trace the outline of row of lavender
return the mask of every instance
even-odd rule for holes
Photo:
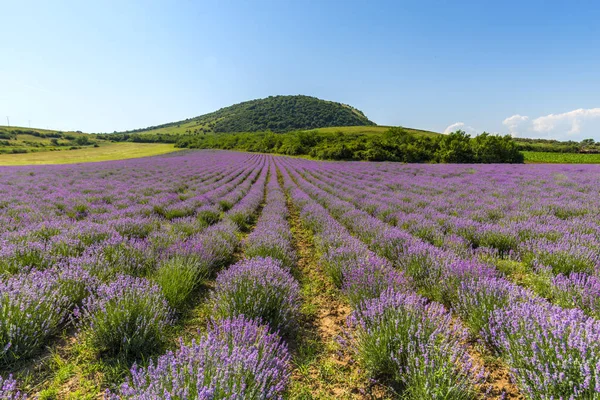
[[[489,187],[474,179],[484,191],[477,196],[464,196],[465,192],[461,192],[461,200],[452,202],[453,194],[459,190],[441,178],[435,184],[436,191],[450,198],[443,207],[432,202],[428,204],[421,198],[417,201],[424,206],[406,210],[407,200],[412,199],[404,192],[396,193],[389,188],[397,186],[388,181],[379,185],[368,184],[379,194],[366,200],[362,189],[365,185],[362,179],[353,179],[345,173],[327,174],[324,180],[322,170],[312,174],[333,187],[341,181],[346,185],[346,194],[356,206],[384,220],[407,230],[412,234],[434,245],[444,247],[450,238],[454,241],[453,246],[459,246],[467,250],[477,249],[502,269],[512,266],[507,260],[522,264],[535,279],[534,289],[541,295],[549,298],[564,307],[578,307],[591,316],[600,317],[600,226],[596,223],[598,214],[598,192],[593,187],[592,175],[595,171],[578,170],[569,172],[577,174],[577,180],[554,167],[546,171],[534,170],[536,177],[521,173],[516,184],[512,180],[499,188],[494,183],[500,179],[496,176],[485,180]],[[476,207],[472,203],[472,197],[480,198]]]
[[[219,239],[226,236],[236,237],[229,223],[225,222],[200,234],[182,238],[175,235],[171,236],[163,235],[159,244],[145,238],[130,238],[122,236],[115,230],[111,231],[112,235],[105,234],[108,229],[79,232],[78,240],[63,247],[70,254],[59,254],[56,258],[52,245],[45,243],[34,256],[20,248],[18,242],[27,240],[21,231],[8,231],[6,235],[11,244],[17,243],[14,252],[4,256],[5,265],[19,266],[15,271],[5,269],[1,283],[2,287],[3,316],[0,328],[2,343],[1,361],[8,364],[32,355],[45,344],[45,340],[56,332],[62,324],[69,321],[72,311],[79,322],[84,321],[97,327],[88,333],[100,352],[109,351],[139,354],[145,348],[152,348],[153,344],[148,335],[158,336],[168,323],[168,311],[162,306],[154,314],[139,303],[140,298],[138,294],[146,292],[161,295],[144,277],[157,277],[158,283],[170,281],[169,276],[164,276],[171,261],[171,253],[181,258],[181,246],[189,247],[196,243],[201,244],[206,255],[194,249],[196,265],[203,261],[204,266],[194,265],[197,271],[209,269],[213,264],[225,261],[227,248],[232,253],[232,246],[223,246]],[[95,321],[95,310],[106,308],[108,303],[117,308],[123,305],[116,300],[126,293],[134,299],[134,303],[128,305],[129,309],[140,307],[142,315],[147,311],[155,332],[140,335],[138,340],[126,339],[127,348],[123,349],[119,342],[122,338],[120,333],[113,336],[112,325],[118,323],[121,317],[109,312],[100,316],[117,318],[116,321]],[[118,327],[129,332],[135,332],[137,320],[133,317],[128,326]],[[63,233],[59,228],[55,228],[50,236],[44,238],[48,241]],[[237,198],[243,197],[243,185],[233,186],[238,193]],[[147,299],[148,304],[162,304],[156,299]],[[40,230],[47,232],[47,225],[43,222]],[[255,176],[260,170],[250,172]],[[129,278],[130,274],[140,279]],[[33,313],[37,318],[29,318]],[[104,296],[91,296],[97,293]],[[127,296],[123,296],[125,305]],[[107,332],[101,332],[102,326]]]
[[[525,231],[515,225],[509,227],[487,226],[481,231],[475,231],[454,226],[456,230],[448,229],[443,240],[435,240],[428,234],[430,226],[437,223],[431,221],[425,226],[419,223],[401,224],[411,233],[439,247],[456,249],[461,253],[477,253],[479,257],[495,265],[507,275],[526,272],[531,276],[530,285],[538,294],[549,299],[553,302],[567,308],[577,307],[587,314],[597,318],[600,314],[600,280],[598,273],[600,265],[598,257],[599,251],[595,236],[589,237],[591,229],[583,229],[582,223],[597,230],[598,226],[588,215],[586,222],[582,222],[580,218],[570,218],[565,221],[564,225],[572,224],[565,233],[560,234],[555,231],[551,233],[545,228],[540,228],[544,235],[551,235],[543,239],[528,240],[520,244],[517,253],[511,250],[511,243],[518,242],[513,236],[535,236],[537,230],[528,225]],[[391,200],[384,201],[372,199],[369,204],[389,211],[393,204],[393,196]],[[357,195],[356,190],[329,187],[329,193]],[[328,185],[336,185],[340,180],[339,175],[335,181],[328,181]],[[387,190],[380,188],[383,195],[394,196]],[[360,185],[360,181],[350,182],[351,188]],[[379,214],[379,218],[390,221],[384,214]],[[354,201],[358,208],[366,210],[364,206]],[[580,207],[590,207],[585,204]]]
[[[295,171],[286,169],[285,163],[280,161],[285,184],[295,207],[299,209],[302,223],[314,233],[314,240],[322,263],[328,276],[344,293],[354,310],[348,321],[348,329],[341,341],[358,359],[373,378],[391,379],[403,387],[403,395],[409,398],[444,398],[469,399],[476,398],[481,391],[485,374],[482,368],[475,366],[465,343],[468,331],[451,320],[451,315],[441,304],[427,302],[425,298],[412,292],[412,283],[403,273],[396,270],[390,262],[374,253],[363,243],[354,237],[319,204],[300,188]]]
[[[44,240],[43,246],[36,248],[35,257],[21,251],[23,246],[13,246],[0,257],[1,263],[15,268],[4,268],[0,276],[0,361],[4,370],[21,361],[36,355],[60,329],[72,323],[76,325],[80,339],[88,343],[98,354],[136,359],[156,351],[164,341],[167,328],[188,304],[191,296],[203,281],[229,262],[239,244],[239,230],[248,228],[245,221],[251,221],[262,201],[268,168],[267,158],[244,155],[203,153],[206,158],[199,163],[198,155],[176,158],[164,158],[165,163],[158,168],[147,163],[107,163],[93,172],[82,167],[62,176],[61,169],[46,171],[39,169],[9,169],[2,179],[3,191],[16,207],[9,207],[2,217],[6,223],[2,236],[6,244],[28,243],[27,238]],[[30,198],[48,190],[46,185],[56,178],[54,185],[61,184],[61,178],[70,180],[58,187],[70,187],[61,200],[70,199],[86,204],[88,213],[74,215],[56,212],[56,204],[35,202]],[[104,188],[103,194],[119,202],[103,201],[105,205],[97,205],[97,196],[80,200],[88,192],[81,189],[95,179],[95,184]],[[137,186],[124,193],[124,182],[133,183],[141,175],[149,178],[144,187]],[[146,232],[139,236],[125,235],[114,227],[120,223],[135,227],[128,231]],[[54,244],[66,242],[65,237],[70,239],[63,248],[70,252],[57,255]],[[171,210],[193,208],[186,216],[174,217]],[[78,220],[88,222],[94,226],[82,232],[77,230]],[[7,394],[14,383],[9,380],[2,383]],[[190,183],[195,179],[190,167],[201,177],[193,187]],[[187,171],[178,183],[175,177],[182,168]],[[161,180],[157,177],[166,170],[173,174]],[[31,181],[16,180],[14,176],[31,177]],[[204,166],[217,165],[203,174]],[[40,188],[32,185],[37,175]],[[22,191],[9,189],[17,183]],[[40,221],[44,212],[47,221]],[[51,244],[57,235],[62,238]],[[213,217],[207,219],[207,209]],[[179,229],[182,225],[194,229]]]
[[[301,162],[290,162],[293,170],[300,170],[302,175],[318,186],[299,178],[304,189],[323,204],[346,226],[372,249],[401,268],[412,278],[416,288],[430,298],[444,302],[468,324],[474,334],[480,334],[493,350],[503,356],[512,368],[513,375],[524,393],[530,398],[567,398],[576,397],[595,398],[600,391],[600,382],[598,375],[600,326],[598,322],[585,316],[579,309],[567,310],[552,306],[529,291],[524,290],[505,279],[490,265],[481,262],[478,250],[453,252],[449,244],[441,249],[412,236],[407,232],[389,226],[349,203],[339,199],[351,193],[340,181],[340,175],[330,182],[329,192],[320,189],[327,186],[313,178],[319,175],[318,165],[297,165]],[[386,207],[386,202],[371,198],[367,209],[374,210]],[[362,183],[358,178],[356,185],[368,186],[372,180]],[[426,190],[438,190],[433,186]],[[451,243],[452,238],[444,238]]]
[[[266,189],[266,202],[255,228],[243,244],[246,259],[219,273],[209,301],[212,306],[212,321],[207,334],[197,342],[186,345],[182,344],[178,351],[165,354],[147,368],[134,367],[131,372],[132,376],[121,388],[116,398],[138,399],[161,398],[209,398],[213,399],[230,398],[282,399],[290,376],[290,356],[285,342],[280,339],[293,336],[299,315],[300,296],[298,284],[290,273],[296,258],[292,243],[284,194],[279,187],[275,165],[272,161],[269,166],[269,179]],[[247,228],[250,220],[244,217],[244,224]]]
[[[593,167],[533,166],[404,166],[396,164],[325,163],[224,152],[199,152],[180,156],[76,166],[9,168],[0,171],[0,369],[10,372],[11,366],[38,353],[62,327],[75,324],[80,338],[101,354],[135,359],[160,350],[170,326],[192,303],[202,283],[230,264],[240,244],[247,259],[219,273],[211,295],[212,321],[206,335],[163,356],[146,368],[134,367],[130,380],[113,395],[128,398],[281,398],[289,378],[289,355],[284,341],[294,336],[299,305],[298,285],[290,273],[296,263],[285,196],[276,179],[279,175],[305,226],[312,230],[323,266],[354,308],[343,341],[372,376],[396,381],[408,398],[473,398],[485,391],[483,368],[474,364],[467,339],[478,339],[510,365],[516,382],[527,398],[598,398],[600,391],[600,325],[583,313],[598,317],[598,177]],[[0,380],[0,398],[20,398],[13,380]],[[256,227],[241,244],[240,237],[256,223]],[[517,286],[514,281],[531,285],[536,292]],[[266,204],[256,221],[263,198]]]

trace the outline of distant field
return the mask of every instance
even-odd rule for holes
[[[17,154],[39,152],[63,150],[67,150],[74,147],[81,149],[97,145],[101,145],[105,142],[93,136],[82,132],[48,130],[33,128],[0,126],[0,154]]]
[[[326,133],[337,132],[341,132],[351,134],[357,134],[361,133],[366,134],[380,134],[393,127],[390,126],[344,126],[342,127],[334,127],[320,128],[312,130]],[[417,135],[431,136],[440,135],[434,132],[416,129],[408,128],[402,128],[411,133]]]
[[[212,132],[208,132],[208,125],[202,124],[197,124],[196,121],[190,121],[168,127],[158,128],[139,132],[139,134],[167,134],[180,135],[193,133],[196,129],[200,130],[204,128],[207,129],[207,134],[215,134]],[[356,134],[360,133],[369,134],[379,134],[384,132],[390,128],[390,126],[340,126],[336,127],[329,127],[313,129],[307,131],[332,132],[341,132],[351,134]],[[403,128],[411,133],[429,136],[438,135],[438,133],[423,130],[408,128]]]
[[[50,151],[20,154],[0,154],[0,166],[15,165],[65,164],[104,161],[136,158],[157,155],[177,151],[172,144],[123,143],[111,143],[95,148],[93,147],[75,150]]]
[[[535,152],[523,151],[526,163],[552,163],[575,164],[596,164],[600,163],[600,154],[591,154],[569,153],[539,152]]]

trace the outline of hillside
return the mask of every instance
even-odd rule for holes
[[[0,154],[15,154],[50,151],[70,150],[98,146],[103,142],[94,136],[79,132],[67,132],[32,128],[0,126]]]
[[[271,131],[279,133],[299,130],[341,126],[371,126],[376,124],[371,121],[360,111],[346,104],[323,100],[314,97],[299,95],[293,96],[271,96],[267,98],[248,101],[223,108],[214,112],[186,120],[119,133],[131,133],[163,135],[168,134],[196,134]]]

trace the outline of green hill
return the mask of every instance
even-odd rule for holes
[[[162,135],[167,134],[195,134],[269,131],[278,133],[327,127],[356,126],[371,126],[376,125],[360,111],[346,104],[323,100],[314,97],[299,95],[293,96],[271,96],[267,98],[248,101],[223,108],[214,112],[186,120],[119,133],[132,133]]]
[[[33,152],[52,151],[75,149],[97,146],[102,143],[96,137],[80,132],[67,132],[33,128],[0,126],[0,154],[16,154]]]

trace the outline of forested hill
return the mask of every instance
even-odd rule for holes
[[[200,134],[212,132],[223,133],[269,131],[280,133],[292,131],[337,126],[359,126],[376,125],[360,111],[346,104],[323,100],[314,97],[299,95],[292,96],[271,96],[267,98],[248,101],[233,105],[208,114],[182,121],[130,131],[125,133],[156,134]]]

